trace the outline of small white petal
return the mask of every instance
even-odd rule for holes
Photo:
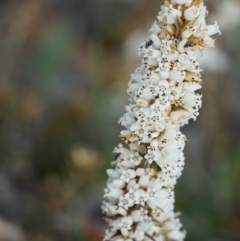
[[[125,182],[121,180],[117,179],[119,180],[115,180],[112,182],[112,186],[116,188],[121,188],[121,189],[125,187]]]
[[[184,48],[185,44],[186,46],[187,40],[188,39],[184,39],[179,43],[177,48],[180,53],[183,53],[185,51]]]
[[[209,25],[206,27],[207,31],[206,34],[209,36],[213,35],[217,33],[220,35],[221,35],[221,32],[218,25],[216,21],[215,20],[215,24],[211,25]]]
[[[161,42],[157,35],[152,35],[151,38],[155,47],[158,48],[160,48],[161,44]]]
[[[145,187],[148,185],[149,181],[149,176],[147,175],[143,175],[145,176],[140,176],[139,182],[138,182],[140,186]]]

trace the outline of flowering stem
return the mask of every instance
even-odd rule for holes
[[[214,46],[214,41],[210,36],[220,32],[217,23],[207,26],[205,20],[207,12],[202,0],[173,0],[165,1],[165,5],[161,7],[158,17],[158,21],[154,23],[150,30],[152,34],[149,39],[142,43],[139,49],[139,55],[143,56],[142,63],[132,75],[128,86],[129,104],[126,108],[126,112],[119,122],[125,128],[120,135],[125,144],[120,144],[114,149],[115,157],[113,163],[117,168],[106,170],[109,178],[105,192],[102,210],[110,227],[106,232],[104,241],[183,241],[187,232],[182,230],[182,226],[174,210],[174,188],[182,172],[184,165],[184,156],[183,151],[187,138],[180,132],[180,128],[188,123],[190,119],[196,120],[202,103],[200,94],[195,92],[201,88],[201,70],[197,58],[205,48]]]

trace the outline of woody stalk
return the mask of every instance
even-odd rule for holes
[[[202,103],[201,96],[197,91],[202,88],[201,69],[196,57],[202,55],[205,49],[214,46],[214,40],[211,36],[221,32],[216,22],[212,25],[206,25],[207,10],[202,0],[172,0],[165,3],[158,15],[157,20],[150,29],[152,35],[139,47],[139,53],[142,57],[142,63],[131,76],[127,91],[129,95],[129,104],[126,108],[126,112],[119,122],[124,128],[120,135],[124,144],[119,144],[114,150],[115,156],[113,164],[116,168],[107,170],[109,177],[102,207],[104,218],[109,224],[109,228],[106,232],[104,241],[183,241],[186,235],[178,218],[179,214],[174,211],[174,188],[184,168],[184,157],[183,150],[187,138],[181,133],[180,128],[187,124],[190,119],[196,120]]]

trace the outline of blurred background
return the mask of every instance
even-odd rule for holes
[[[163,1],[132,0],[0,0],[0,241],[101,241],[106,226],[101,217],[100,206],[107,177],[104,171],[110,166],[113,148],[117,145],[120,128],[117,124],[119,117],[123,115],[128,98],[125,92],[130,75],[141,62],[136,52],[139,44],[149,36],[148,30],[153,23]],[[207,52],[201,60],[204,83],[203,95],[204,102],[200,117],[182,130],[189,140],[186,147],[186,168],[176,188],[176,210],[182,210],[181,218],[188,233],[187,241],[240,241],[240,235],[240,103],[239,99],[240,85],[240,0],[208,0],[207,3],[210,14],[209,23],[217,19],[223,34],[217,37],[216,49]]]

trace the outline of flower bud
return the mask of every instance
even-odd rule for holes
[[[155,47],[155,48],[159,48],[161,44],[161,42],[157,35],[152,35],[151,37],[151,41],[152,40]]]
[[[147,175],[143,175],[142,177],[141,175],[138,183],[141,187],[146,187],[148,185],[149,181],[149,176]]]

